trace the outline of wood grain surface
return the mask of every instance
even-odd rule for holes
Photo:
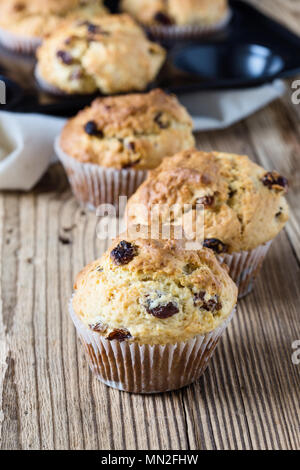
[[[105,247],[96,237],[97,220],[94,214],[82,211],[72,196],[60,165],[53,166],[34,191],[27,193],[0,193],[0,250],[1,254],[0,313],[0,449],[296,449],[300,449],[299,418],[300,366],[292,363],[292,343],[300,338],[299,318],[300,302],[300,203],[300,107],[291,103],[291,86],[287,81],[287,92],[283,98],[228,130],[197,134],[198,146],[206,150],[213,149],[247,154],[269,169],[276,169],[290,178],[291,188],[288,198],[291,206],[291,219],[287,227],[275,240],[253,293],[239,303],[237,313],[206,372],[199,382],[182,390],[161,395],[147,396],[132,395],[111,389],[97,381],[90,373],[67,310],[74,276],[86,263],[99,256]],[[263,8],[299,32],[300,4],[299,0],[254,0]]]

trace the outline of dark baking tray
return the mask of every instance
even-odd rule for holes
[[[182,41],[175,43],[165,43],[164,45],[168,50],[168,60],[156,81],[149,88],[160,87],[168,91],[178,93],[201,90],[252,87],[269,82],[277,78],[289,77],[300,73],[300,38],[282,25],[263,14],[247,3],[236,0],[230,2],[233,17],[228,25],[222,32],[192,41]],[[36,112],[53,115],[70,116],[89,103],[95,96],[54,97],[41,92],[37,86],[33,77],[34,59],[11,53],[0,48],[0,79],[6,81],[7,87],[7,105],[0,108],[23,112]],[[116,9],[117,1],[107,2]]]

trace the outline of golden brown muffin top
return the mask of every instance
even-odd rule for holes
[[[227,270],[221,266],[212,252],[204,248],[198,251],[187,251],[183,242],[177,241],[152,240],[140,238],[132,239],[127,233],[117,239],[103,256],[89,265],[77,276],[72,304],[75,312],[84,323],[110,340],[115,339],[133,341],[149,344],[164,344],[187,340],[199,334],[204,334],[215,329],[230,315],[237,301],[237,288],[229,276]]]
[[[228,0],[222,0],[148,0],[121,0],[121,7],[124,11],[132,15],[142,23],[149,25],[163,25],[167,26],[174,25],[210,25],[218,22],[224,18],[228,10]]]
[[[180,105],[176,97],[168,95],[161,90],[157,89],[148,93],[142,94],[134,94],[96,99],[91,106],[84,109],[76,116],[68,121],[62,132],[60,143],[61,147],[66,153],[83,162],[90,162],[105,166],[112,166],[116,168],[152,168],[157,166],[165,156],[193,145],[194,141],[192,134],[192,120],[184,107]]]
[[[8,14],[15,15],[20,14],[18,15],[22,16],[39,13],[40,14],[49,14],[54,13],[59,15],[67,13],[71,9],[80,7],[84,8],[93,4],[103,4],[102,0],[58,0],[6,0],[1,2],[6,10]]]
[[[0,26],[12,32],[29,37],[43,37],[51,32],[60,24],[63,19],[71,19],[82,18],[91,19],[95,16],[106,14],[108,11],[103,5],[103,0],[3,0],[0,4]]]
[[[216,251],[223,252],[239,252],[245,250],[250,250],[274,238],[283,227],[288,219],[288,208],[284,195],[287,190],[287,180],[275,172],[268,172],[253,162],[246,156],[217,152],[203,152],[191,148],[172,157],[164,159],[161,165],[150,173],[147,179],[130,199],[127,207],[129,223],[147,225],[150,210],[155,205],[162,204],[160,211],[163,223],[167,220],[169,213],[168,207],[178,204],[174,217],[174,223],[178,223],[182,214],[182,209],[185,204],[190,204],[193,211],[197,211],[197,204],[204,204],[204,236],[207,246],[214,246],[209,240],[218,239],[221,243],[215,243]]]
[[[144,90],[147,86],[157,75],[165,59],[166,52],[159,44],[149,41],[143,30],[129,15],[105,15],[88,20],[66,21],[43,41],[37,52],[38,64],[37,69],[39,78],[66,93],[93,93],[98,89],[104,94],[112,94]]]

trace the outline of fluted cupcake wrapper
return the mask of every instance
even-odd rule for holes
[[[228,10],[222,19],[218,22],[214,24],[210,25],[186,25],[182,26],[176,25],[154,25],[146,27],[147,32],[157,39],[163,39],[172,41],[188,39],[198,38],[210,35],[217,33],[227,26],[231,19],[232,15],[232,11]]]
[[[239,290],[238,298],[242,298],[251,292],[253,288],[254,282],[262,266],[265,257],[271,245],[272,241],[273,240],[261,245],[254,249],[249,251],[244,251],[236,253],[221,255],[218,256],[219,261],[228,265],[229,269],[229,273],[231,277],[237,285]]]
[[[74,311],[70,300],[69,311],[84,349],[87,360],[92,371],[100,381],[111,387],[127,392],[148,394],[164,392],[181,388],[194,382],[203,374],[222,334],[233,317],[234,309],[226,320],[216,329],[205,335],[198,335],[188,341],[162,345],[150,345],[124,341],[120,342],[115,340],[109,341],[99,333],[93,331],[80,320]]]
[[[36,50],[42,43],[42,39],[38,38],[30,38],[15,34],[8,31],[4,29],[0,28],[0,43],[6,48],[12,51],[19,53],[30,54],[34,54]]]
[[[80,204],[90,210],[96,210],[100,204],[112,204],[119,210],[119,196],[131,196],[146,178],[147,174],[147,170],[124,169],[120,170],[102,167],[98,165],[90,163],[83,163],[68,155],[60,149],[59,141],[58,137],[55,142],[55,150],[66,171],[73,193]]]

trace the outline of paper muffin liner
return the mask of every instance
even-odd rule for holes
[[[30,54],[34,54],[36,50],[42,43],[42,39],[38,38],[30,38],[15,34],[8,31],[4,29],[0,28],[0,43],[6,48],[12,51],[19,53]]]
[[[131,196],[146,178],[147,174],[147,170],[124,169],[120,170],[110,168],[102,167],[98,165],[90,163],[83,163],[68,155],[59,147],[59,136],[55,142],[55,150],[57,155],[64,167],[68,177],[73,193],[80,204],[84,207],[90,210],[95,211],[100,204],[113,204],[119,213],[119,196]]]
[[[239,299],[245,296],[251,292],[253,288],[255,280],[262,266],[265,257],[271,245],[272,240],[259,246],[253,250],[240,252],[218,256],[219,261],[228,265],[229,269],[229,274],[238,287],[239,291],[238,296]]]
[[[69,305],[70,315],[75,326],[79,337],[84,348],[85,354],[91,370],[99,380],[109,386],[126,392],[147,394],[164,392],[178,389],[186,386],[196,381],[204,372],[221,336],[232,319],[235,309],[231,313],[229,317],[217,328],[211,332],[204,335],[198,335],[187,341],[173,344],[157,345],[140,344],[136,342],[120,342],[116,340],[108,341],[99,333],[93,331],[80,320],[74,311],[71,298]]]
[[[155,38],[160,39],[164,39],[172,41],[188,39],[195,39],[214,34],[219,32],[227,26],[230,21],[232,17],[232,11],[229,9],[224,16],[219,22],[209,25],[181,25],[183,26],[175,25],[153,25],[145,27],[148,33]]]
[[[37,64],[34,70],[34,76],[37,83],[40,89],[45,92],[57,96],[65,96],[69,94],[51,84],[44,79],[40,74],[38,65]]]

